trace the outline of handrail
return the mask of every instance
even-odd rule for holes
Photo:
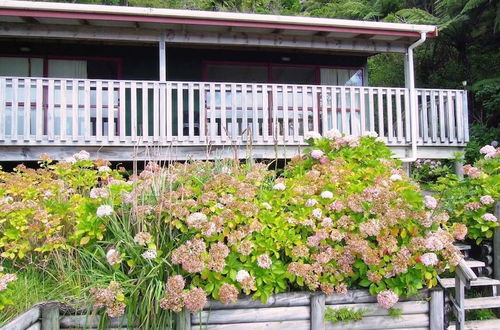
[[[452,305],[454,314],[455,313],[457,321],[456,324],[456,330],[465,330],[465,288],[470,288],[470,282],[477,280],[477,276],[473,271],[466,263],[462,257],[459,262],[456,268],[455,273],[455,296],[450,298]]]

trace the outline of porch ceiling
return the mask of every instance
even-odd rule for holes
[[[426,33],[428,38],[437,35],[437,28],[433,26],[317,18],[233,13],[210,12],[183,10],[72,4],[20,1],[7,1],[0,2],[0,36],[9,37],[34,37],[112,40],[153,42],[158,41],[163,33],[167,42],[175,43],[224,44],[259,46],[325,49],[371,53],[384,52],[403,52],[410,43],[419,38],[421,33]]]

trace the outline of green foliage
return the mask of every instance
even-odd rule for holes
[[[470,140],[467,145],[465,149],[465,163],[472,164],[482,158],[481,154],[479,152],[480,148],[486,145],[490,144],[494,141],[500,142],[500,127],[494,128],[479,124],[471,125],[470,134]]]
[[[473,165],[475,166],[468,165],[464,166],[465,178],[460,178],[453,174],[439,178],[436,184],[432,185],[432,190],[438,191],[440,198],[442,207],[447,211],[450,216],[449,225],[457,231],[457,227],[465,225],[467,228],[467,237],[477,242],[478,244],[485,240],[491,240],[495,229],[498,225],[498,220],[488,220],[488,218],[494,217],[494,201],[500,200],[500,159],[498,156],[493,158],[480,160]],[[464,239],[464,235],[460,234],[460,239]],[[459,230],[463,233],[463,228]]]
[[[364,309],[344,308],[335,309],[328,307],[325,310],[325,321],[328,321],[334,324],[340,322],[348,323],[351,322],[355,322],[361,320],[363,317],[369,310]]]
[[[400,308],[391,308],[387,311],[389,311],[389,316],[390,316],[397,319],[402,317],[402,312],[404,311]]]
[[[482,104],[483,108],[482,122],[486,123],[490,123],[494,125],[499,125],[500,121],[498,118],[498,112],[500,108],[500,77],[496,77],[498,78],[484,79],[477,82],[473,85],[471,90],[475,93],[476,101],[478,101]]]
[[[411,165],[411,175],[412,179],[419,183],[422,187],[428,187],[428,185],[437,181],[440,177],[448,175],[453,173],[450,162],[441,162],[443,161],[426,159],[427,160],[419,159]]]

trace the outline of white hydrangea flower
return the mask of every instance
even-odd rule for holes
[[[392,176],[391,174],[390,180],[393,181],[398,181],[402,180],[402,176],[399,174],[393,174]]]
[[[98,207],[97,212],[96,212],[98,217],[101,217],[108,216],[112,215],[114,211],[112,206],[108,205],[102,205]]]
[[[81,152],[76,153],[73,155],[74,159],[79,160],[88,160],[90,159],[90,155],[87,151],[83,150],[79,151]]]
[[[325,133],[325,137],[328,139],[332,140],[337,139],[342,137],[342,133],[339,130],[335,129],[331,129]]]
[[[321,193],[321,197],[324,199],[331,199],[335,196],[334,195],[332,192],[328,191],[324,191]]]
[[[312,211],[312,216],[318,219],[321,219],[322,217],[322,210],[318,208],[317,208]]]
[[[285,184],[281,183],[278,183],[274,185],[273,188],[275,190],[284,191],[286,188]]]
[[[306,133],[304,137],[306,140],[311,139],[318,139],[322,138],[321,134],[317,133],[319,132],[312,131],[310,131]]]
[[[316,149],[311,152],[311,157],[315,159],[319,159],[324,155],[323,151]]]
[[[112,169],[108,166],[101,166],[98,168],[98,172],[110,172],[111,170]]]
[[[309,199],[308,199],[305,204],[306,207],[312,207],[316,205],[317,203],[318,205],[318,201],[315,199],[311,199],[313,198]]]
[[[434,266],[438,263],[438,259],[436,254],[434,253],[424,253],[420,258],[421,262],[426,266]]]
[[[265,202],[261,204],[263,208],[268,209],[266,210],[271,210],[272,208],[272,207],[269,203]]]
[[[240,283],[244,281],[245,279],[250,277],[250,275],[248,271],[244,270],[239,270],[236,275],[236,280]]]
[[[142,254],[141,256],[145,259],[149,260],[154,259],[157,257],[157,252],[154,250],[148,250],[143,253]]]

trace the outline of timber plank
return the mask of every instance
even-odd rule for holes
[[[216,324],[241,323],[268,322],[291,321],[308,320],[310,317],[310,310],[309,306],[297,306],[295,307],[283,307],[261,308],[234,309],[228,310],[222,310],[204,311],[192,315],[192,324]]]
[[[329,322],[326,322],[326,330],[342,330],[346,329],[355,330],[367,330],[390,329],[425,328],[429,326],[429,314],[412,314],[410,315],[403,315],[399,318],[374,316],[370,317],[363,317],[360,321],[345,323],[342,322],[333,324]]]
[[[293,321],[271,322],[243,323],[221,324],[213,324],[205,325],[201,326],[201,329],[206,330],[254,330],[258,329],[275,330],[280,330],[284,329],[289,330],[310,330],[310,325],[308,320],[303,320],[301,321]],[[195,329],[199,329],[198,325]]]
[[[326,308],[334,309],[335,310],[339,309],[346,308],[357,310],[365,310],[366,312],[363,316],[388,316],[390,312],[386,309],[378,306],[378,304],[374,302],[375,303],[360,303],[346,304],[326,305]],[[399,302],[393,307],[402,310],[402,314],[420,314],[429,312],[429,306],[428,302],[422,301],[409,301],[405,302]]]
[[[39,306],[35,306],[29,310],[24,313],[20,315],[10,322],[4,326],[0,328],[0,330],[24,330],[29,327],[35,323],[40,319],[41,315],[41,310]]]

